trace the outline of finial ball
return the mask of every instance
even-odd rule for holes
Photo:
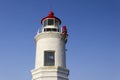
[[[49,16],[53,16],[54,14],[51,10],[49,13]]]

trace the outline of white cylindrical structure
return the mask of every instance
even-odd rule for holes
[[[49,32],[47,33],[41,33],[35,36],[36,46],[36,62],[35,60],[36,64],[35,62],[35,68],[43,67],[44,65],[44,52],[47,51],[54,51],[55,53],[55,65],[53,65],[57,67],[61,67],[65,68],[66,66],[65,56],[66,58],[65,54],[66,56],[65,51],[65,42],[61,34],[62,33],[56,32],[58,33],[54,32]]]

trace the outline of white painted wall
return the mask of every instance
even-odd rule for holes
[[[66,61],[65,46],[65,42],[63,38],[63,37],[60,32],[44,32],[40,33],[35,36],[36,48],[36,56],[35,65],[35,69],[32,70],[32,80],[68,80],[69,71],[66,67]],[[44,66],[44,51],[45,51],[48,50],[55,51],[55,66]]]
[[[48,33],[54,36],[53,38],[52,36],[50,37],[51,36],[44,38],[40,38],[42,39],[37,40],[36,45],[36,57],[35,68],[43,67],[44,65],[44,51],[49,50],[55,51],[55,66],[64,67],[66,67],[66,63],[65,58],[66,57],[65,54],[65,43],[63,39],[61,38],[63,37],[58,37],[57,35],[56,37],[53,35],[58,33]],[[37,37],[43,35],[41,34],[39,35],[37,35]],[[57,34],[60,36],[61,36],[61,34]]]

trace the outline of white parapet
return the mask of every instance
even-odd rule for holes
[[[59,67],[55,68],[57,67],[40,67],[40,68],[32,70],[32,77],[33,79],[31,80],[68,80],[69,71],[70,70]]]

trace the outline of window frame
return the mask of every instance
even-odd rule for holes
[[[54,66],[55,64],[55,51],[44,51],[44,66]],[[50,59],[50,56],[51,58],[53,57],[53,61],[52,59]],[[51,57],[51,56],[52,56],[52,57]]]
[[[55,25],[55,20],[53,19],[48,19],[47,21],[47,25]]]
[[[59,26],[60,25],[58,20],[56,19],[50,18],[43,21],[43,27],[47,26],[46,25],[50,26],[51,25]],[[53,24],[49,24],[49,20],[53,20]]]

